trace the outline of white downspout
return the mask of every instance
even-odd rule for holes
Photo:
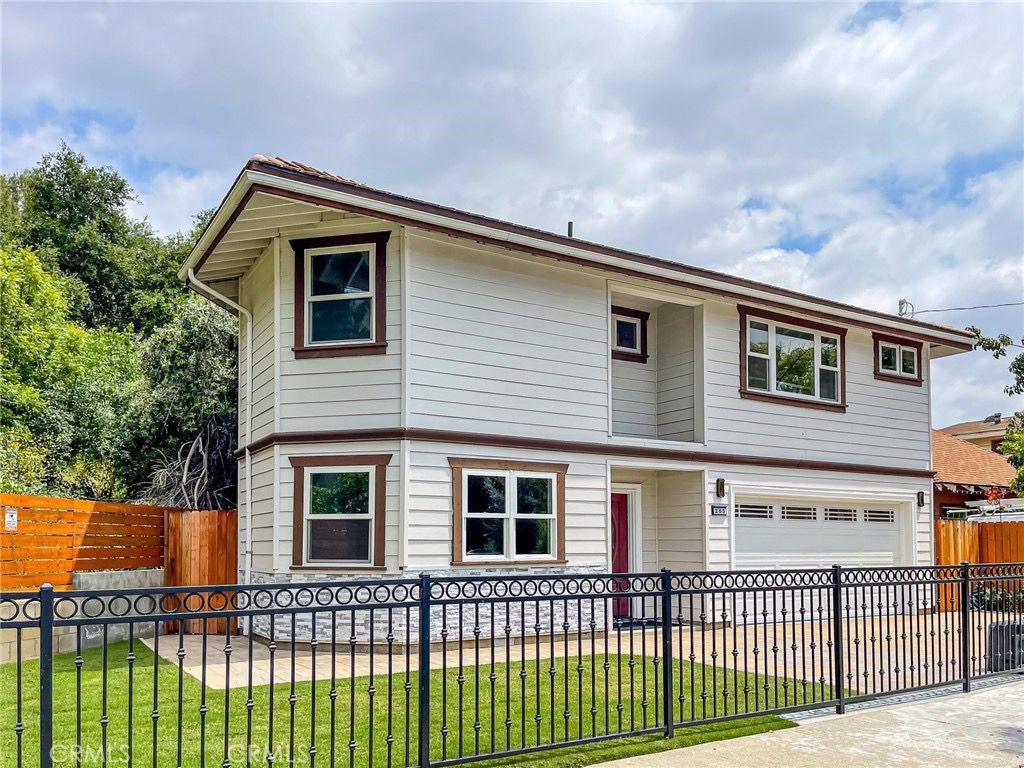
[[[200,294],[213,301],[236,311],[244,320],[246,328],[246,389],[245,446],[244,451],[246,470],[245,495],[246,499],[245,512],[245,527],[246,531],[243,584],[249,584],[251,580],[252,556],[252,476],[250,451],[252,422],[252,365],[253,349],[252,316],[250,312],[236,302],[217,292],[197,279],[191,266],[187,275],[189,284]]]

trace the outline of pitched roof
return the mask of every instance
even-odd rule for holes
[[[972,444],[939,430],[932,430],[932,453],[935,482],[982,485],[991,485],[1008,487],[1016,475],[1016,471],[1003,456],[992,451]]]
[[[496,244],[571,262],[575,259],[590,264],[581,254],[598,257],[594,263],[610,269],[608,260],[620,260],[630,267],[616,266],[619,271],[633,270],[649,276],[661,270],[671,273],[671,282],[694,280],[694,285],[726,294],[731,288],[745,300],[770,301],[755,294],[762,293],[783,298],[788,308],[789,301],[808,302],[830,310],[853,313],[866,319],[860,325],[884,332],[894,332],[896,328],[871,325],[873,318],[899,326],[899,330],[952,350],[966,351],[974,347],[970,332],[952,326],[879,312],[722,272],[604,245],[485,216],[379,189],[305,164],[275,156],[255,155],[247,163],[179,273],[183,280],[190,267],[202,278],[201,267],[217,247],[220,238],[241,211],[237,209],[232,213],[229,201],[239,185],[272,186],[267,192],[322,205],[330,202],[295,190],[289,195],[280,185],[306,184],[315,186],[329,195],[344,195],[361,203],[369,210],[384,211],[383,216],[398,220],[402,214],[416,225],[432,226],[439,231],[465,233],[483,242],[490,236]],[[493,235],[480,234],[483,227]],[[347,204],[348,209],[356,210],[355,204]],[[816,310],[800,308],[804,313]],[[941,332],[941,337],[927,334]]]
[[[1005,434],[1009,420],[1008,418],[1003,418],[998,422],[988,422],[981,420],[964,422],[951,425],[941,428],[942,432],[955,436],[978,433],[996,433]]]

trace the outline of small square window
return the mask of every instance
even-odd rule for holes
[[[639,320],[616,318],[616,348],[625,351],[639,352],[640,347],[639,342]]]
[[[648,358],[647,345],[647,324],[649,317],[649,313],[624,307],[613,306],[611,317],[611,332],[612,358],[632,362],[646,363]]]

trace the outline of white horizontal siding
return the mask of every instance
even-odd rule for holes
[[[385,561],[388,572],[394,572],[398,569],[400,526],[401,484],[401,459],[399,443],[391,441],[371,443],[328,443],[282,446],[279,451],[278,467],[279,471],[279,503],[277,517],[278,555],[276,572],[287,573],[292,564],[292,556],[294,497],[294,470],[288,459],[293,456],[335,456],[373,454],[393,454],[386,476]]]
[[[240,282],[240,303],[249,310],[252,316],[253,364],[253,397],[252,420],[253,439],[259,439],[271,433],[274,428],[274,357],[276,351],[274,333],[274,255],[272,246],[266,248],[250,270]],[[238,432],[240,445],[250,442],[245,434],[246,420],[247,335],[250,331],[244,323],[239,323],[238,361]]]
[[[274,527],[274,473],[273,452],[269,450],[252,457],[252,548],[253,552],[252,565],[255,571],[268,571],[272,569],[272,562]],[[238,505],[237,518],[238,540],[238,567],[240,574],[244,572],[246,536],[246,475],[248,470],[244,460],[239,460],[238,465]]]
[[[397,427],[401,421],[402,299],[401,294],[402,236],[398,227],[393,228],[387,247],[387,353],[383,355],[320,358],[296,360],[292,351],[294,340],[294,276],[295,256],[287,241],[313,235],[345,234],[386,230],[390,226],[356,221],[343,227],[321,228],[311,232],[292,233],[281,242],[281,338],[280,431],[313,431]]]
[[[408,305],[410,329],[409,426],[502,434],[587,440],[604,439],[607,434],[607,304],[605,282],[599,278],[557,269],[426,236],[409,235],[407,243],[409,258]]]
[[[659,309],[657,317],[658,336],[662,339],[657,375],[657,425],[658,435],[661,439],[690,442],[694,439],[695,412],[694,407],[694,335],[693,308],[685,306],[666,304]]]
[[[449,568],[452,560],[452,475],[448,457],[510,459],[520,461],[569,463],[566,479],[566,556],[569,566],[606,566],[607,479],[605,462],[600,458],[536,451],[529,451],[415,441],[411,443],[409,454],[406,568],[414,571],[421,568]]]
[[[706,426],[709,449],[719,452],[764,455],[775,457],[898,466],[926,469],[930,466],[929,376],[921,388],[875,380],[873,374],[873,350],[870,332],[854,329],[848,331],[846,354],[847,409],[844,414],[739,398],[739,323],[735,305],[709,301],[705,308]]]

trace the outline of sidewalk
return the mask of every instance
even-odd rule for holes
[[[1024,680],[997,685],[968,694],[950,694],[913,702],[857,710],[841,716],[832,715],[805,719],[795,728],[604,763],[601,768],[676,768],[687,765],[709,768],[862,768],[897,767],[946,768],[974,767],[1017,768],[1024,765]]]

